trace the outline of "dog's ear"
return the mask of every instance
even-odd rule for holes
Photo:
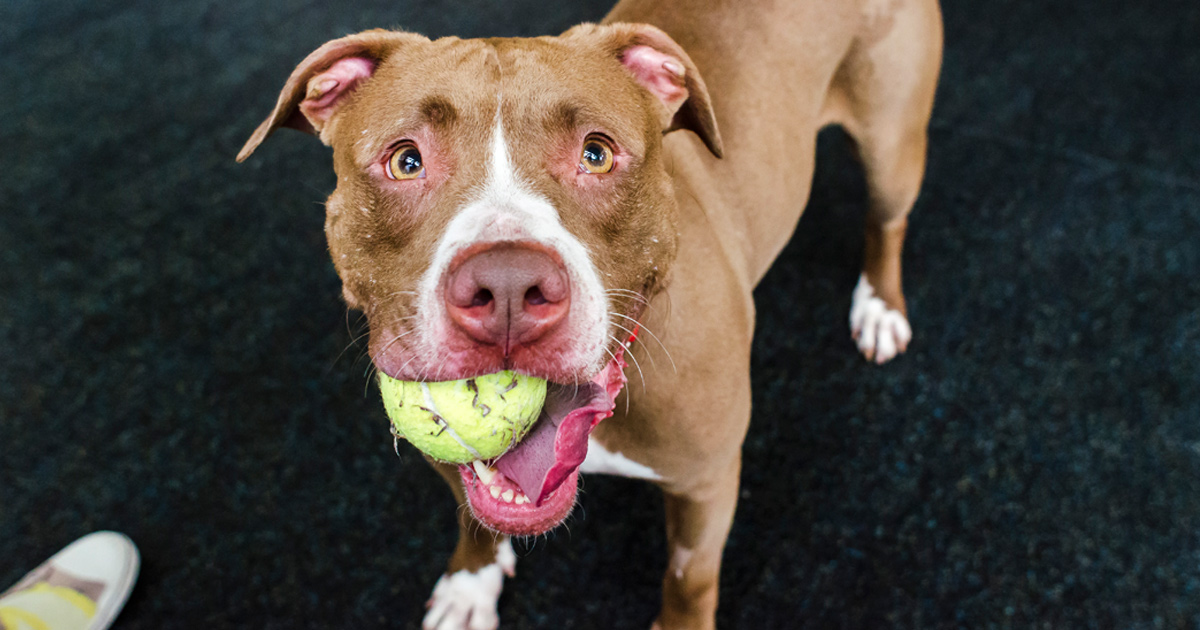
[[[707,88],[696,66],[681,46],[662,30],[646,24],[615,23],[599,27],[588,25],[575,28],[581,31],[597,29],[605,39],[608,52],[621,61],[638,83],[656,97],[663,106],[664,133],[678,129],[688,129],[694,132],[717,158],[722,157],[723,148]]]
[[[328,42],[307,56],[294,70],[283,88],[273,111],[257,128],[238,154],[236,160],[242,163],[278,127],[289,127],[317,135],[328,145],[328,139],[322,132],[326,124],[358,86],[373,75],[378,64],[398,46],[425,38],[415,34],[382,30],[371,30]]]

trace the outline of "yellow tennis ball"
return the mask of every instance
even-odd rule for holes
[[[379,382],[385,409],[397,434],[434,459],[452,463],[466,463],[498,457],[522,439],[539,416],[545,399],[547,385],[545,380],[508,371],[461,380],[428,383],[396,380],[380,372]]]

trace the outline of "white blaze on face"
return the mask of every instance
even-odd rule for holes
[[[479,243],[523,241],[537,243],[556,252],[564,263],[571,287],[571,304],[567,322],[570,337],[578,340],[575,349],[577,366],[598,369],[604,364],[608,318],[603,285],[587,247],[561,224],[557,209],[545,198],[535,193],[522,183],[512,162],[498,110],[490,144],[490,157],[486,178],[473,197],[450,222],[437,247],[431,264],[418,285],[418,306],[422,351],[433,357],[443,350],[435,344],[447,337],[449,322],[442,299],[442,281],[452,260],[463,249]]]

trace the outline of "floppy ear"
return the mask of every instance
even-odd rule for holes
[[[273,112],[260,124],[238,154],[237,161],[242,163],[278,127],[289,127],[317,135],[328,145],[328,140],[322,133],[327,123],[347,101],[347,97],[362,83],[373,75],[379,63],[399,45],[408,42],[426,39],[414,34],[382,30],[371,30],[328,42],[307,56],[294,70],[283,88]]]
[[[638,83],[656,97],[663,106],[662,114],[665,133],[678,129],[688,129],[694,132],[718,159],[723,155],[722,143],[706,86],[696,66],[681,46],[662,30],[646,24],[615,23],[598,27],[588,25],[575,28],[582,30],[595,27],[607,40],[608,52],[618,58]]]

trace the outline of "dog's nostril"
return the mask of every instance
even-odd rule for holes
[[[481,289],[476,292],[472,298],[470,306],[475,307],[485,306],[491,303],[494,299],[492,293],[487,289]]]
[[[539,305],[547,304],[549,300],[547,300],[538,286],[534,286],[527,291],[525,295],[525,300],[527,304],[536,306]]]
[[[461,333],[484,344],[501,347],[506,357],[519,346],[532,344],[558,330],[567,319],[571,294],[567,270],[552,256],[539,250],[506,243],[498,243],[470,255],[449,270],[445,277],[442,296],[448,317]]]

